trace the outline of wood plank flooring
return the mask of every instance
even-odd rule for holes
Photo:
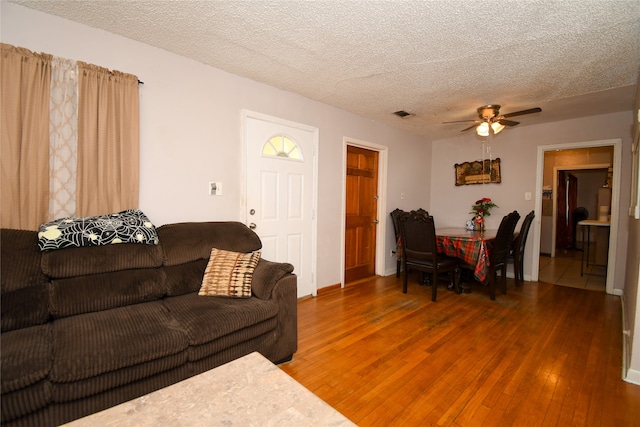
[[[286,372],[333,407],[360,426],[626,426],[640,425],[640,387],[621,380],[622,354],[621,309],[619,297],[593,291],[557,286],[540,282],[526,282],[518,289],[509,278],[507,295],[498,294],[496,301],[490,301],[486,287],[475,285],[471,294],[455,295],[440,284],[437,302],[430,302],[431,288],[417,284],[418,277],[410,278],[408,294],[401,293],[401,280],[389,275],[298,301],[299,348],[292,361],[279,366]]]

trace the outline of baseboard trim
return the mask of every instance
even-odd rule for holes
[[[640,385],[640,371],[634,369],[630,369],[629,365],[630,361],[630,330],[629,332],[625,308],[625,300],[624,293],[620,290],[620,295],[622,322],[622,346],[623,344],[622,353],[622,379],[627,382],[638,385]]]
[[[339,283],[337,284],[331,285],[321,288],[317,290],[317,294],[319,295],[341,288],[341,284]]]
[[[627,375],[622,379],[626,382],[631,383],[636,385],[640,385],[640,371],[634,369],[630,369],[627,371]]]

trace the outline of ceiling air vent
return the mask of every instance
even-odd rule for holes
[[[394,114],[402,118],[404,118],[408,116],[411,116],[411,113],[407,113],[409,112],[402,110],[400,110],[393,113]]]

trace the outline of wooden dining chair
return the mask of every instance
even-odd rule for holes
[[[400,233],[399,220],[400,216],[406,212],[397,208],[390,213],[392,221],[395,237],[396,247],[395,251],[397,263],[396,261],[396,277],[399,278],[401,270],[402,248],[401,237]]]
[[[439,274],[448,273],[449,277],[449,282],[458,294],[458,286],[459,272],[457,259],[438,254],[437,247],[437,241],[434,220],[425,210],[407,212],[401,215],[399,219],[403,249],[402,263],[404,272],[403,287],[403,293],[407,293],[409,269],[431,274],[432,301],[436,302],[437,292],[437,281]]]
[[[507,261],[514,264],[514,275],[516,286],[520,286],[524,280],[523,271],[523,261],[527,238],[532,222],[535,216],[535,212],[533,211],[526,215],[524,219],[517,237],[514,240],[511,252]]]
[[[520,218],[518,211],[514,211],[503,217],[497,232],[495,239],[488,243],[489,255],[489,266],[488,270],[490,299],[495,301],[495,292],[498,272],[500,275],[501,294],[506,294],[506,268],[516,226]]]
[[[400,216],[406,212],[398,208],[389,213],[390,214],[392,221],[395,237],[396,244],[396,248],[395,252],[397,261],[396,264],[396,277],[399,278],[401,273],[402,253],[402,239],[401,239],[399,223],[398,223]],[[416,211],[422,213],[429,215],[427,210],[420,208]]]

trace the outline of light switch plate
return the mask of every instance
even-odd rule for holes
[[[220,182],[209,182],[209,195],[222,195],[222,183]]]

